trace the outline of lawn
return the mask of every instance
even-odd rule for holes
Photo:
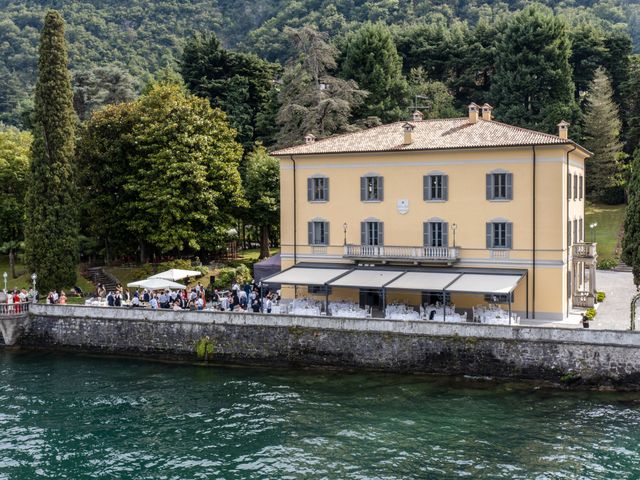
[[[7,285],[9,289],[19,288],[19,289],[31,287],[31,272],[27,271],[27,267],[22,263],[20,255],[16,265],[16,270],[17,278],[15,279],[8,278]],[[91,292],[94,288],[93,284],[81,276],[79,267],[78,266],[77,274],[76,285],[85,291]],[[7,255],[0,255],[0,275],[5,272],[9,273],[9,260]],[[71,289],[74,285],[70,285],[63,289],[66,291]],[[3,281],[0,277],[0,288],[4,287]]]
[[[618,205],[588,204],[585,208],[585,241],[591,242],[594,237],[597,244],[597,251],[599,260],[610,258],[619,258],[619,252],[617,251],[618,241],[624,221],[626,205]],[[593,233],[588,225],[594,223],[598,223]]]
[[[240,259],[245,260],[257,261],[260,253],[260,249],[248,249],[237,252]],[[280,252],[280,248],[271,248],[270,251],[270,255],[272,256]]]

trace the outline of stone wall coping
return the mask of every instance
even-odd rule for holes
[[[411,335],[422,335],[444,337],[503,339],[518,341],[535,341],[640,347],[640,332],[635,331],[575,329],[532,326],[513,326],[487,325],[471,323],[451,323],[378,319],[360,319],[319,316],[301,316],[277,314],[243,313],[204,311],[179,311],[121,307],[102,307],[71,305],[55,305],[37,304],[31,306],[31,315],[36,316],[42,315],[63,318],[89,318],[99,320],[130,321],[142,321],[193,324],[240,325],[274,327],[291,327],[366,332],[383,332]]]

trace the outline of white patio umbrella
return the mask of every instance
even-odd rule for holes
[[[177,269],[171,269],[166,271],[159,273],[148,278],[153,279],[167,279],[172,281],[176,281],[181,280],[185,278],[192,277],[198,277],[202,275],[202,273],[198,271]]]
[[[132,287],[145,288],[150,290],[173,289],[182,289],[186,288],[185,285],[180,284],[167,279],[157,278],[149,278],[147,279],[126,284],[128,287]]]

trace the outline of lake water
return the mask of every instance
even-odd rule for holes
[[[408,375],[364,374],[225,367],[210,368],[139,361],[29,353],[0,352],[0,479],[267,479],[296,478],[361,479],[439,479],[443,478],[538,479],[640,479],[640,394],[550,391],[523,384],[504,384]]]

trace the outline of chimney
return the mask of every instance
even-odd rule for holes
[[[558,125],[557,123],[558,129],[558,136],[563,139],[568,139],[568,128],[570,124],[564,120],[562,120]]]
[[[482,119],[486,121],[491,121],[492,119],[492,112],[493,108],[490,104],[486,103],[482,106]]]
[[[404,140],[403,144],[406,145],[410,145],[413,141],[412,137],[412,133],[415,127],[411,124],[406,122],[403,126],[404,136]]]
[[[305,143],[306,144],[311,144],[315,142],[316,137],[315,137],[311,132],[304,137]]]
[[[412,115],[412,120],[415,122],[424,120],[423,119],[423,115],[420,111],[416,110],[415,110]]]
[[[471,103],[468,108],[469,112],[469,123],[473,124],[477,123],[478,120],[479,110],[480,107],[476,104],[475,103]]]

